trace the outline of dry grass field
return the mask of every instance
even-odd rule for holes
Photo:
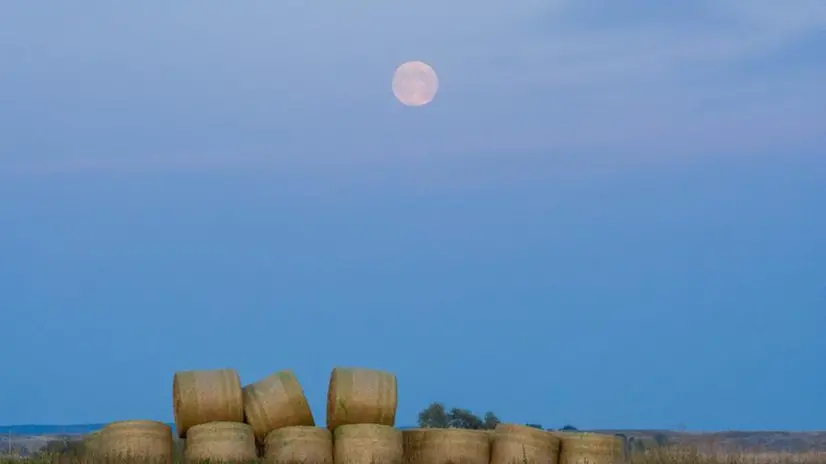
[[[576,464],[826,464],[826,453],[818,452],[791,453],[777,452],[702,452],[695,448],[687,447],[661,447],[630,455],[620,463],[592,462],[585,460]],[[142,460],[120,459],[91,459],[76,455],[66,454],[53,454],[24,459],[6,459],[0,458],[0,464],[154,464],[161,464]],[[318,464],[308,462],[296,463],[292,462],[276,463],[267,463],[262,459],[253,461],[249,464]],[[174,457],[172,464],[184,464],[185,461],[180,453]],[[404,464],[402,463],[386,463],[377,462],[373,464]],[[434,464],[464,464],[456,463],[439,462]],[[512,464],[531,464],[516,461]]]
[[[632,455],[629,459],[629,464],[822,464],[826,464],[826,453],[816,452],[791,453],[783,452],[734,452],[730,451],[710,452],[704,452],[692,447],[667,447],[663,448],[656,448]]]

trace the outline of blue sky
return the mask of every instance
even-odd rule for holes
[[[0,423],[82,423],[134,418],[171,419],[171,381],[175,370],[235,367],[247,383],[286,367],[296,370],[320,423],[330,368],[340,365],[390,369],[400,377],[398,424],[413,425],[417,411],[434,400],[480,412],[493,409],[503,420],[585,428],[823,429],[826,304],[826,53],[826,4],[820,0],[698,0],[690,2],[579,0],[360,2],[252,1],[130,2],[79,1],[42,8],[22,0],[4,2],[0,10],[0,303],[5,344]],[[407,109],[394,100],[389,83],[396,65],[408,60],[426,60],[440,75],[440,92],[429,106]]]

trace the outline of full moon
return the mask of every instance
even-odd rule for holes
[[[421,61],[410,61],[404,63],[397,68],[393,77],[392,84],[393,95],[404,105],[417,107],[425,105],[431,102],[434,98],[438,90],[439,82],[437,75],[433,68],[427,64]]]

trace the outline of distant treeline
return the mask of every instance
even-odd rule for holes
[[[486,412],[482,417],[478,416],[469,410],[461,408],[451,408],[448,410],[443,403],[438,402],[434,402],[422,410],[418,415],[418,426],[425,428],[456,428],[486,430],[492,430],[501,422],[497,415],[490,411]],[[537,423],[527,423],[523,425],[545,430],[576,431],[577,429],[571,425],[566,425],[558,429],[544,429],[542,425]]]

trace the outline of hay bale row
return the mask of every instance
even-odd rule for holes
[[[231,369],[177,372],[173,379],[173,399],[175,422],[178,436],[186,439],[185,456],[188,461],[213,460],[235,462],[247,461],[262,455],[268,462],[300,462],[324,464],[395,464],[406,460],[407,464],[586,464],[613,464],[622,458],[622,444],[616,437],[583,433],[548,432],[522,425],[500,424],[493,432],[456,429],[418,429],[399,431],[394,428],[397,400],[397,381],[393,374],[376,370],[352,368],[334,368],[331,374],[327,398],[327,428],[316,427],[308,402],[294,373],[285,369],[242,388],[238,373]],[[153,421],[126,421],[108,424],[97,437],[88,437],[87,449],[107,455],[126,455],[168,462],[172,459],[172,431],[166,424]]]
[[[185,455],[187,460],[247,461],[261,455],[269,462],[300,462],[324,464],[396,464],[406,460],[407,464],[513,464],[615,464],[622,456],[622,446],[617,437],[593,434],[548,432],[522,425],[500,424],[493,432],[456,429],[417,429],[401,431],[394,428],[397,400],[397,381],[393,374],[375,370],[351,368],[334,368],[331,374],[327,398],[327,428],[316,427],[308,402],[294,373],[289,370],[280,371],[242,388],[237,371],[230,369],[177,372],[173,380],[173,406],[178,437],[186,439]],[[136,454],[162,460],[170,460],[172,453],[171,429],[164,424],[151,421],[130,421],[108,425],[90,447],[109,454]]]
[[[332,433],[328,428],[316,427],[288,427],[275,430],[267,435],[264,456],[266,463],[288,463],[295,462],[319,464],[401,464],[404,459],[403,433],[391,426],[375,424],[347,424],[336,427]]]
[[[616,436],[591,433],[560,434],[541,430],[531,427],[513,424],[500,424],[495,430],[483,431],[456,429],[412,429],[403,431],[404,457],[406,464],[515,464],[531,463],[554,464],[616,464],[622,461],[622,443]]]
[[[505,464],[521,463],[568,464],[614,464],[622,460],[622,443],[612,435],[548,432],[515,424],[500,424],[495,431],[485,431],[458,429],[415,429],[400,431],[392,427],[373,424],[351,424],[338,427],[333,434],[326,428],[311,426],[292,426],[273,430],[265,437],[263,457],[270,463],[298,462],[320,464],[396,464],[403,461],[407,464]],[[85,440],[90,452],[105,456],[145,459],[160,463],[172,462],[172,431],[167,425],[158,421],[118,421],[108,425],[98,433],[89,434]],[[207,460],[230,462],[244,462],[257,458],[255,434],[251,425],[231,422],[212,422],[191,427],[186,441],[185,458],[189,463]]]
[[[582,464],[614,464],[621,461],[623,454],[621,441],[614,436],[586,433],[547,432],[529,427],[511,424],[500,424],[495,431],[455,429],[415,429],[399,431],[391,427],[373,424],[357,424],[338,427],[333,434],[326,428],[311,426],[293,426],[276,429],[266,436],[262,455],[268,463],[359,464],[398,463],[403,461],[407,464],[506,464],[521,463]],[[167,425],[159,422],[138,420],[111,423],[99,432],[89,434],[84,440],[90,453],[97,455],[143,459],[158,463],[171,462],[173,453],[172,432]],[[189,463],[207,460],[230,462],[244,462],[257,458],[255,434],[251,425],[231,422],[214,422],[191,427],[186,441],[185,458]]]

